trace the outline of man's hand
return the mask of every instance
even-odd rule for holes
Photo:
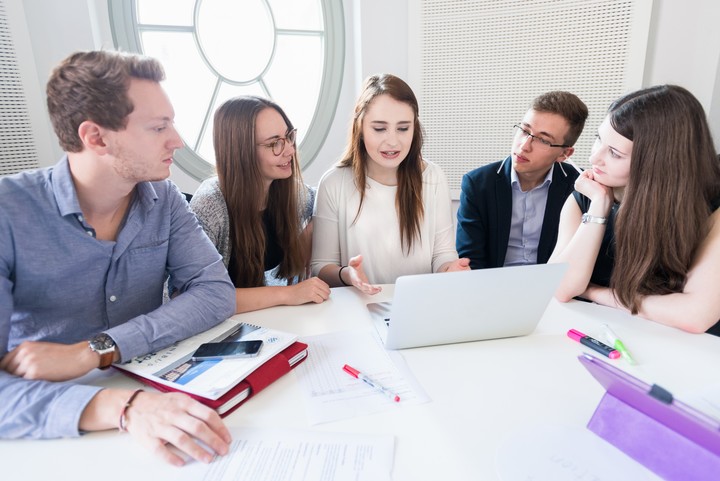
[[[98,367],[101,357],[90,349],[87,341],[69,345],[49,342],[31,341],[25,341],[9,352],[0,361],[0,368],[14,375],[28,379],[52,381],[65,381],[81,376]]]
[[[182,393],[162,393],[140,392],[125,411],[125,427],[130,434],[155,453],[169,463],[178,466],[184,465],[186,460],[177,451],[201,462],[210,463],[216,454],[227,455],[232,438],[217,412]],[[80,418],[80,429],[90,431],[113,428],[118,426],[119,418],[125,404],[133,391],[106,389],[99,392],[90,402]]]

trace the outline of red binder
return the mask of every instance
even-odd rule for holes
[[[215,400],[206,398],[190,393],[185,393],[194,399],[216,410],[221,417],[225,417],[241,406],[244,402],[301,363],[307,356],[307,344],[300,342],[295,342],[271,358],[222,396]],[[162,392],[185,392],[123,370],[119,370],[124,374]]]

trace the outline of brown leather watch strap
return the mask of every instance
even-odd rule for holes
[[[104,353],[100,355],[100,361],[99,368],[102,369],[106,369],[112,364],[114,360],[115,350],[112,350],[112,351]]]

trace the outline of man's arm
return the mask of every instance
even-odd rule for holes
[[[171,220],[167,256],[167,269],[173,285],[169,287],[180,294],[150,313],[138,316],[121,325],[111,328],[106,331],[117,343],[122,361],[164,348],[173,343],[209,329],[235,313],[235,289],[230,280],[220,255],[201,227],[174,184],[168,183],[167,199]]]
[[[487,228],[480,207],[481,198],[477,192],[470,177],[466,174],[462,177],[460,203],[457,214],[457,226],[456,247],[460,258],[469,258],[471,269],[488,268],[487,251]]]

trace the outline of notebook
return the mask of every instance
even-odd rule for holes
[[[380,336],[388,349],[398,349],[520,336],[527,335],[534,331],[562,278],[567,268],[567,264],[542,264],[444,273],[401,276],[396,280],[393,302],[371,303],[367,305]]]

